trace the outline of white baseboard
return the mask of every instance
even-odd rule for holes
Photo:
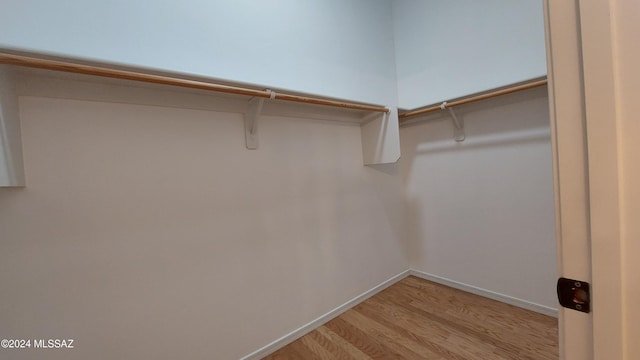
[[[506,295],[494,292],[484,289],[445,278],[412,269],[408,272],[414,276],[437,283],[444,285],[467,292],[519,307],[546,315],[556,317],[558,317],[558,309],[542,305]]]
[[[310,322],[257,350],[241,358],[241,360],[247,360],[260,359],[267,356],[310,332],[350,309],[381,291],[410,275],[411,270],[407,270],[385,281],[371,289],[359,295],[334,309]]]

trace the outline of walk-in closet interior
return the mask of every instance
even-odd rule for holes
[[[2,359],[261,359],[396,283],[420,278],[550,317],[557,317],[555,211],[543,4],[541,0],[380,0],[92,1],[11,0],[0,3],[0,122],[0,339],[74,339],[74,349],[0,349]],[[429,106],[433,111],[410,113]]]

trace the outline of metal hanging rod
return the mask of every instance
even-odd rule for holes
[[[142,72],[119,70],[106,67],[87,65],[63,61],[45,59],[34,57],[4,53],[0,53],[0,64],[4,64],[81,74],[138,81],[143,82],[175,86],[256,97],[303,103],[336,107],[347,109],[386,113],[390,110],[385,107],[317,98],[290,94],[279,93],[269,90],[259,90],[219,84],[185,79],[176,77],[157,75]]]
[[[504,88],[497,90],[467,97],[457,100],[447,101],[436,105],[432,105],[399,114],[400,121],[404,121],[408,118],[426,114],[428,113],[442,110],[456,106],[479,101],[512,93],[537,87],[543,86],[547,84],[547,79],[544,78],[521,84]]]

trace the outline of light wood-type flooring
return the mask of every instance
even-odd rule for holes
[[[414,277],[409,276],[264,359],[458,359],[491,360],[496,359],[533,360],[558,359],[557,319]]]

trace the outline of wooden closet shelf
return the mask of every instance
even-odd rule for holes
[[[0,47],[0,126],[19,129],[18,94],[14,83],[23,75],[11,70],[12,66],[42,69],[49,71],[53,71],[127,80],[245,96],[250,97],[245,106],[236,106],[244,118],[246,147],[249,151],[258,149],[259,143],[258,125],[262,116],[263,104],[270,100],[276,100],[345,109],[370,113],[365,115],[358,113],[351,114],[347,121],[352,123],[354,118],[360,125],[363,161],[365,165],[396,163],[400,156],[398,112],[395,106],[388,107],[287,93],[282,93],[266,89],[249,88],[211,82],[207,79],[202,80],[185,77],[175,73],[171,74],[155,73],[151,70],[124,68],[110,65],[58,58],[53,58],[43,54],[19,53]],[[0,186],[25,186],[23,162],[20,151],[9,152],[0,155],[0,166],[11,165],[11,174],[17,174],[14,178],[0,177]],[[21,139],[19,131],[12,131],[12,143],[16,149],[21,149]],[[287,114],[304,117],[304,110],[281,111]],[[273,106],[271,110],[281,107]],[[8,159],[7,153],[13,157]]]
[[[492,91],[475,94],[470,96],[437,104],[435,104],[412,110],[399,114],[399,118],[401,122],[411,117],[422,115],[432,112],[438,111],[465,104],[479,101],[512,93],[546,85],[547,81],[546,76],[545,78],[539,79],[502,88]]]
[[[281,93],[268,90],[259,90],[186,79],[175,77],[151,74],[142,72],[121,70],[111,68],[35,57],[5,53],[0,53],[0,64],[5,64],[73,73],[130,80],[204,90],[241,95],[302,103],[337,107],[347,109],[386,113],[390,111],[386,107],[312,97]]]

